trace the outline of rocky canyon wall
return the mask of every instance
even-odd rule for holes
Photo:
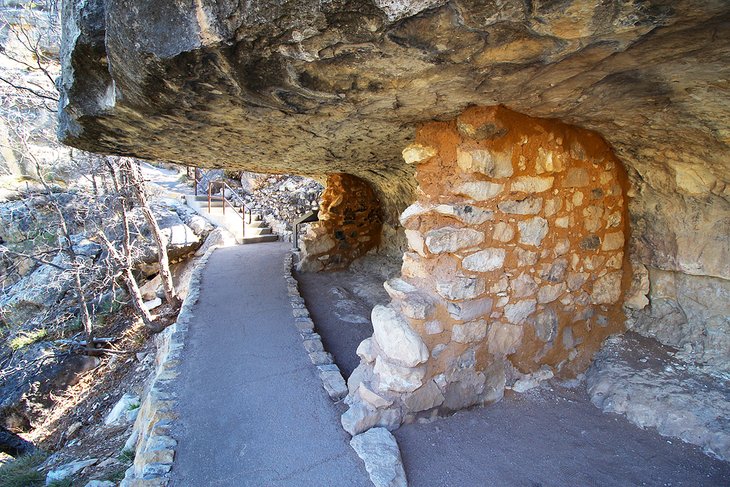
[[[586,369],[594,353],[609,334],[624,330],[623,293],[630,281],[624,250],[628,231],[625,192],[627,182],[623,167],[599,135],[558,122],[527,117],[501,107],[469,108],[454,121],[427,123],[417,131],[416,142],[402,151],[406,163],[415,164],[419,198],[400,216],[410,248],[404,256],[401,276],[384,284],[393,301],[372,311],[374,336],[364,341],[357,351],[363,362],[350,380],[350,409],[342,421],[351,434],[380,423],[389,425],[421,415],[455,410],[501,399],[505,386],[534,377],[572,376]]]

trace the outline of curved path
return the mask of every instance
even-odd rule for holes
[[[278,242],[222,248],[213,253],[203,274],[200,298],[194,307],[175,390],[178,397],[179,416],[172,434],[178,441],[171,485],[179,487],[206,486],[371,486],[363,465],[348,443],[350,438],[339,425],[340,410],[329,398],[323,389],[315,367],[311,365],[294,325],[281,265],[290,245]]]

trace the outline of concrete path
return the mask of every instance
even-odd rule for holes
[[[194,308],[175,391],[179,397],[179,417],[172,435],[178,440],[171,485],[179,487],[216,486],[370,486],[364,467],[348,443],[349,437],[339,425],[340,408],[333,404],[323,389],[315,368],[310,363],[294,325],[282,271],[283,259],[291,244],[283,243],[263,243],[220,249],[213,253],[203,274],[200,299]]]

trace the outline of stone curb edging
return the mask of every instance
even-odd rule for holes
[[[222,246],[214,245],[209,248],[196,265],[190,280],[188,294],[184,300],[176,321],[155,337],[157,347],[156,364],[148,390],[144,396],[133,431],[125,447],[134,448],[135,454],[134,463],[127,471],[119,487],[163,487],[169,483],[177,442],[171,435],[171,429],[176,416],[173,409],[177,402],[175,395],[171,391],[171,383],[177,376],[185,339],[192,316],[192,308],[199,299],[202,273],[212,253]]]
[[[348,393],[347,385],[338,367],[333,361],[332,355],[324,350],[320,335],[314,332],[314,325],[304,301],[299,292],[297,282],[292,273],[293,255],[289,252],[284,259],[284,265],[283,276],[287,283],[287,289],[294,318],[294,323],[301,336],[303,345],[309,356],[311,363],[316,366],[325,391],[333,401],[338,402],[345,398]]]
[[[284,277],[287,283],[287,289],[293,311],[295,325],[301,336],[303,345],[312,363],[317,367],[324,388],[333,401],[338,402],[348,395],[348,387],[338,367],[333,361],[332,355],[324,350],[320,335],[314,332],[314,324],[298,289],[298,283],[292,274],[293,254],[289,252],[284,260]],[[375,487],[407,487],[407,481],[398,444],[394,436],[386,428],[373,428],[352,437],[350,445],[364,463],[371,481]]]

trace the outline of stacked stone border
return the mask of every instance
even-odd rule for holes
[[[284,259],[283,277],[286,281],[288,294],[294,318],[294,323],[300,335],[304,347],[312,363],[316,367],[324,388],[331,399],[336,402],[341,401],[348,393],[348,388],[339,368],[334,362],[331,354],[325,351],[319,334],[314,331],[314,325],[304,301],[299,292],[298,283],[292,274],[293,254],[289,252]]]
[[[332,355],[324,350],[320,335],[314,331],[314,323],[298,288],[298,282],[292,275],[294,252],[287,254],[284,260],[284,277],[287,283],[287,290],[293,312],[295,325],[301,336],[303,345],[312,363],[317,369],[325,390],[333,401],[338,402],[348,395],[348,387],[338,367],[333,361]],[[398,444],[394,436],[386,428],[373,428],[352,437],[350,444],[353,449],[363,461],[371,481],[377,487],[408,487]]]
[[[168,485],[174,458],[177,442],[170,434],[176,414],[174,410],[178,400],[171,391],[171,385],[178,375],[178,370],[192,313],[192,308],[199,299],[202,274],[212,253],[222,246],[214,245],[208,249],[196,265],[191,277],[188,294],[183,303],[176,322],[155,337],[157,349],[155,364],[147,390],[143,397],[139,413],[134,425],[132,434],[124,447],[135,451],[135,458],[133,464],[126,472],[119,487],[156,487]]]

